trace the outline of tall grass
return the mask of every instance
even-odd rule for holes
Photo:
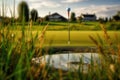
[[[1,25],[0,26],[1,30],[0,31],[0,80],[23,80],[32,79],[30,80],[34,79],[35,74],[32,74],[32,69],[31,60],[36,52],[37,53],[40,55],[41,46],[40,48],[39,46],[36,50],[35,43],[36,45],[36,41],[41,43],[39,44],[42,45],[43,37],[39,37],[39,38],[38,40],[38,35],[37,33],[34,37],[31,30],[30,32],[29,29],[25,30],[25,21],[23,20],[22,24],[21,28],[22,27],[20,31],[21,31],[20,36],[21,37],[16,38],[17,36],[15,32],[11,30],[9,26]],[[2,0],[2,14],[3,20],[2,24],[4,24],[4,16],[6,16],[5,13],[6,7],[5,2],[6,1]],[[13,17],[15,18],[15,10],[14,8],[13,14],[14,15],[12,17],[12,12],[11,13],[12,18]],[[44,36],[45,32],[47,25],[42,33],[42,36]],[[31,38],[27,39],[27,35],[31,36],[29,37]],[[12,27],[17,26],[13,23],[14,25],[10,26]],[[25,31],[29,31],[29,32],[30,33],[26,33]],[[13,11],[11,9],[10,9],[10,11]],[[32,25],[29,26],[32,27]],[[15,3],[13,4],[15,5]],[[15,6],[13,7],[15,8]],[[42,40],[39,40],[40,39]]]
[[[102,41],[102,39],[98,34],[99,41],[98,41],[94,38],[91,36],[89,36],[91,40],[95,43],[97,48],[98,48],[98,52],[102,55],[102,70],[99,70],[99,72],[96,74],[99,75],[98,73],[101,72],[102,72],[102,74],[100,73],[101,74],[100,77],[103,77],[104,80],[107,80],[105,79],[110,80],[115,80],[120,79],[120,71],[119,67],[120,63],[120,46],[119,48],[120,44],[120,42],[118,39],[117,41],[118,37],[116,37],[120,34],[115,34],[114,37],[116,40],[116,42],[115,44],[113,40],[112,40],[110,35],[108,34],[106,29],[104,25],[102,24],[101,23],[101,28],[103,31],[104,35],[104,39]],[[117,57],[115,58],[114,58],[111,56],[109,55],[113,55]],[[103,44],[105,43],[103,43],[104,41],[107,45],[107,46]],[[99,79],[101,80],[101,78]]]
[[[13,31],[9,30],[9,27],[6,27],[0,31],[0,79],[3,80],[7,79],[16,80],[24,80],[28,79],[32,80],[36,79],[41,80],[52,80],[56,79],[65,80],[80,80],[111,80],[120,79],[120,71],[119,67],[120,61],[119,62],[120,52],[120,46],[119,39],[116,43],[118,44],[114,44],[107,32],[103,24],[102,27],[104,34],[104,41],[98,34],[98,39],[93,38],[95,37],[90,36],[91,40],[96,44],[96,47],[98,47],[98,54],[99,52],[102,56],[101,61],[102,61],[100,65],[95,65],[94,61],[92,59],[91,61],[90,68],[88,72],[88,75],[87,73],[83,73],[82,70],[79,70],[75,72],[68,72],[60,70],[57,70],[53,68],[48,67],[46,64],[39,64],[31,63],[31,59],[37,54],[38,56],[42,55],[41,53],[41,49],[42,45],[44,42],[45,32],[48,25],[44,28],[40,35],[38,34],[35,35],[35,38],[32,34],[32,30],[27,33],[25,31],[27,30],[24,30],[24,26],[23,24],[21,31],[21,35],[20,37],[16,39],[16,33]],[[110,56],[108,56],[112,54],[115,55],[119,58],[115,59],[114,59]],[[35,46],[36,42],[38,43],[39,41],[39,47],[36,48]],[[30,35],[30,37],[31,38],[27,39],[26,35]],[[104,46],[105,41],[107,43],[107,47],[106,45]],[[116,40],[117,38],[117,33],[115,36]],[[49,52],[45,52],[48,54],[49,54]],[[30,25],[31,27],[33,26],[31,25]],[[82,64],[82,62],[79,63]],[[82,67],[84,66],[79,66]]]
[[[34,37],[32,34],[32,31],[29,31],[29,33],[26,33],[24,29],[25,25],[24,27],[24,23],[23,21],[23,26],[20,27],[22,27],[21,29],[21,33],[19,38],[16,38],[16,33],[13,31],[9,30],[9,27],[5,27],[4,29],[0,30],[0,80],[12,79],[19,80],[33,79],[33,75],[34,76],[31,71],[32,71],[31,68],[32,68],[31,65],[31,60],[35,54],[36,53],[40,55],[41,54],[40,51],[41,50],[44,39],[45,31],[48,25],[47,25],[41,33],[41,37],[40,35],[39,37],[37,33]],[[35,46],[36,42],[36,41],[40,43],[39,44],[40,46],[36,48]],[[26,35],[30,35],[30,37],[31,38],[27,39]],[[32,25],[29,26],[32,27]]]
[[[75,72],[58,70],[53,68],[51,68],[45,64],[36,64],[31,62],[32,58],[37,55],[37,56],[41,56],[41,49],[43,45],[44,42],[45,32],[48,26],[48,25],[45,26],[40,35],[37,33],[34,37],[31,29],[33,25],[30,21],[30,28],[27,28],[27,30],[25,30],[25,23],[23,19],[23,21],[20,30],[21,32],[20,37],[16,38],[17,36],[15,32],[13,31],[8,27],[2,26],[5,27],[1,29],[0,32],[0,80],[60,80],[58,79],[63,80],[119,80],[120,78],[120,67],[119,69],[120,61],[120,43],[117,36],[119,35],[115,34],[115,37],[117,42],[114,44],[107,32],[107,31],[104,26],[105,25],[101,25],[101,27],[104,33],[104,41],[98,34],[98,38],[97,40],[92,36],[90,36],[90,38],[94,43],[98,49],[98,53],[102,55],[101,59],[101,63],[100,65],[96,65],[92,59],[90,65],[87,65],[91,68],[89,70],[88,68],[88,73],[84,73],[81,69]],[[111,54],[117,56],[115,59],[110,56]],[[81,65],[83,64],[82,60],[81,59],[80,66],[81,67],[85,67]],[[36,47],[35,48],[36,43],[40,46]],[[25,37],[29,35],[30,36],[29,40],[27,37]],[[106,42],[107,44],[107,46],[103,44]],[[45,52],[48,54],[49,54],[49,52]]]

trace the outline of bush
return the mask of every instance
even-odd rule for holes
[[[118,22],[111,22],[113,23],[109,23],[106,28],[108,29],[106,30],[120,30],[120,23]]]

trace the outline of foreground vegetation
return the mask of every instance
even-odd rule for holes
[[[50,53],[47,48],[43,54],[42,51],[42,47],[44,46],[43,43],[44,43],[50,46],[54,45],[61,46],[59,45],[63,44],[62,46],[68,45],[67,42],[67,36],[68,32],[66,31],[46,31],[47,27],[50,27],[48,26],[44,27],[44,28],[41,33],[37,31],[33,31],[30,29],[23,29],[25,28],[24,24],[21,29],[17,30],[12,29],[14,30],[9,29],[9,27],[4,27],[6,28],[1,29],[0,34],[0,79],[3,80],[10,80],[8,79],[17,80],[24,80],[28,79],[33,80],[39,79],[37,80],[49,80],[53,79],[70,80],[77,80],[81,79],[82,80],[86,79],[93,80],[105,80],[107,79],[112,80],[116,80],[120,79],[120,71],[119,67],[120,61],[119,62],[120,48],[120,37],[119,35],[120,33],[115,31],[110,31],[106,32],[105,28],[102,24],[103,33],[102,31],[72,31],[71,34],[71,42],[70,46],[75,46],[73,45],[77,44],[77,46],[83,46],[83,44],[87,46],[88,45],[90,46],[94,44],[97,48],[98,53],[102,54],[102,64],[101,62],[102,68],[102,69],[97,65],[95,69],[92,62],[92,60],[90,65],[91,67],[87,74],[85,74],[81,71],[72,72],[68,72],[60,70],[57,70],[53,68],[48,67],[47,65],[43,65],[35,64],[31,62],[32,58],[35,57],[41,56]],[[112,54],[118,56],[118,58],[114,59],[108,55]],[[106,48],[105,46],[107,45],[108,47]],[[36,46],[37,44],[37,48]],[[73,74],[74,72],[74,76]]]
[[[13,19],[13,20],[4,19],[4,13],[3,16],[3,22],[0,22],[0,80],[59,80],[57,79],[64,80],[119,80],[120,78],[120,67],[119,69],[120,63],[120,32],[115,31],[120,29],[120,25],[119,20],[118,18],[118,22],[109,22],[103,23],[102,28],[100,23],[98,22],[90,22],[72,23],[69,25],[71,30],[71,44],[69,45],[67,44],[68,28],[68,23],[64,22],[49,22],[49,27],[47,24],[48,22],[35,22],[35,23],[23,22],[29,20],[29,18],[24,19],[20,19],[21,18],[29,17],[28,13],[29,11],[24,9],[25,11],[22,10],[18,13],[20,13],[19,17],[20,20],[22,22],[16,21],[14,23],[14,18]],[[44,64],[43,65],[39,64],[32,63],[32,58],[35,57],[39,57],[48,54],[50,54],[49,48],[51,48],[51,46],[96,46],[97,48],[97,52],[102,55],[101,60],[102,63],[100,65],[96,65],[91,59],[91,64],[87,65],[91,68],[88,71],[88,73],[84,74],[82,70],[79,70],[75,72],[57,70],[48,66]],[[4,10],[4,0],[2,0],[2,8],[3,6],[2,12],[5,13]],[[46,49],[45,49],[44,53],[42,53],[44,46],[50,46]],[[108,56],[112,54],[118,57],[114,59],[110,56]],[[27,12],[22,17],[21,16],[23,12]],[[108,30],[113,30],[111,31],[106,32],[106,28]],[[81,63],[80,61],[80,65],[83,65],[82,61]],[[15,16],[15,13],[14,15],[11,17],[16,17]],[[5,9],[7,9],[6,6]],[[82,67],[84,66],[79,66]]]

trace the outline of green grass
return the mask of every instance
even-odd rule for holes
[[[39,65],[35,64],[31,62],[32,58],[37,56],[41,56],[46,54],[50,54],[46,48],[45,54],[44,52],[42,55],[41,51],[41,46],[40,46],[43,40],[39,40],[39,38],[38,38],[41,34],[42,27],[39,28],[38,25],[35,27],[33,26],[31,30],[28,26],[23,26],[25,25],[21,26],[11,26],[7,26],[3,28],[1,28],[0,33],[0,80],[54,80],[59,79],[73,80],[77,80],[82,79],[80,80],[86,79],[93,80],[116,80],[120,79],[120,70],[119,66],[120,62],[118,59],[113,60],[110,56],[108,59],[109,54],[113,54],[118,56],[119,58],[120,48],[120,32],[118,31],[109,31],[106,33],[105,34],[106,31],[105,30],[101,31],[90,31],[72,30],[71,33],[71,44],[69,45],[67,44],[68,38],[68,33],[67,29],[65,30],[59,30],[59,28],[55,31],[53,31],[54,29],[51,31],[49,30],[45,31],[45,34],[42,39],[44,39],[45,37],[44,43],[42,46],[42,47],[47,46],[48,46],[51,48],[53,46],[96,46],[98,49],[98,53],[101,53],[102,55],[102,61],[101,66],[102,64],[102,69],[98,66],[93,67],[93,62],[91,59],[89,74],[83,74],[83,72],[82,71],[70,72],[66,72],[59,70],[53,69],[55,68],[50,68],[46,65],[47,66]],[[108,67],[112,64],[114,68],[112,69],[111,69]],[[108,45],[107,49],[104,49],[104,46]],[[109,34],[110,38],[106,37],[107,34],[108,36]],[[55,24],[54,28],[58,27]],[[90,23],[86,25],[89,25],[93,23]],[[92,38],[89,38],[89,36],[92,36]],[[111,43],[112,40],[112,45]]]
[[[98,40],[98,34],[102,39],[103,41],[104,39],[104,33],[101,31],[70,31],[70,40],[71,44],[69,45],[68,44],[68,31],[46,31],[44,43],[44,46],[91,46],[95,46],[95,45],[89,37],[89,36],[93,36],[94,38]],[[120,42],[120,34],[119,36],[120,32],[118,31],[108,31],[108,35],[109,34],[111,38],[114,43]],[[21,37],[21,31],[17,31],[13,30],[13,31],[10,32],[14,34],[15,34],[16,38],[16,40]],[[27,30],[25,31],[26,39],[27,40],[29,40],[31,35],[30,33],[31,31]],[[33,36],[34,38],[37,33],[38,33],[39,36],[41,33],[41,31],[32,31],[32,37]],[[118,37],[117,42],[115,37],[116,36]],[[37,46],[40,46],[38,45],[37,44],[36,42],[36,45]]]
[[[54,31],[52,30],[57,31],[67,31],[68,29],[68,22],[43,22],[43,23],[38,24],[34,25],[35,24],[34,22],[32,27],[31,30],[35,31],[38,30],[42,30],[43,29],[46,24],[47,26],[47,23],[49,23],[49,28],[48,26],[47,31]],[[101,31],[100,24],[100,23],[96,21],[97,22],[87,22],[77,23],[79,22],[70,23],[70,26],[69,24],[71,31]],[[120,26],[119,28],[120,24],[119,22],[107,22],[103,24],[106,26],[104,27],[108,30],[112,30],[110,31],[115,30],[120,30]],[[17,24],[14,25],[16,26],[9,26],[11,30],[21,30],[21,27],[22,23],[21,25]],[[25,28],[25,30],[28,30],[29,29],[29,25],[30,24],[26,23]]]
[[[95,45],[89,37],[90,35],[94,37],[94,38],[98,40],[98,36],[96,35],[99,35],[104,41],[104,33],[101,31],[71,31],[70,34],[70,38],[71,44],[69,45],[68,44],[67,40],[68,42],[68,31],[47,31],[45,37],[45,45],[49,45],[50,43],[51,46],[95,46]],[[108,31],[108,33],[115,44],[116,41],[115,36],[116,34],[118,37],[118,39],[116,40],[120,41],[120,34],[119,36],[120,32],[118,31]]]
[[[47,23],[49,23],[49,28],[48,26],[47,30],[57,30],[58,31],[63,30],[67,30],[68,28],[68,23],[67,22],[43,22],[43,23],[35,25],[34,24],[33,22],[32,30],[42,30],[43,29],[46,24],[47,26]],[[93,30],[90,28],[94,28],[94,26],[100,25],[99,24],[99,22],[90,22],[92,23],[88,22],[85,22],[81,23],[70,23],[70,25],[69,25],[72,31],[73,30]],[[21,25],[17,24],[19,25],[14,26],[16,27],[10,26],[10,28],[12,31],[13,29],[16,30],[21,30]],[[26,30],[29,29],[29,24],[26,24],[25,27]],[[98,27],[99,27],[100,26],[98,26]]]
[[[13,25],[7,25],[9,26],[2,25],[5,23],[0,23],[0,80],[120,80],[120,52],[120,32],[118,31],[113,31],[114,30],[120,30],[120,22],[109,22],[104,24],[105,28],[108,30],[113,30],[111,31],[107,31],[111,38],[105,37],[104,36],[106,35],[105,30],[101,31],[100,24],[99,22],[90,22],[74,23],[70,23],[71,35],[71,44],[69,45],[67,44],[68,36],[68,24],[67,22],[44,22],[39,24],[37,23],[33,24],[31,30],[28,24],[24,22],[24,19],[22,23],[13,23]],[[99,67],[99,65],[94,67],[93,61],[91,59],[90,69],[88,74],[83,74],[83,72],[82,71],[70,72],[66,72],[61,70],[57,70],[53,68],[50,68],[46,65],[35,64],[31,62],[32,58],[38,56],[36,57],[42,56],[46,54],[50,54],[50,51],[49,53],[47,49],[43,55],[41,52],[41,45],[43,40],[39,40],[37,36],[40,36],[43,29],[47,24],[48,23],[49,23],[45,36],[42,36],[46,38],[45,39],[43,46],[42,44],[42,47],[47,46],[51,47],[54,46],[97,46],[98,48],[98,53],[101,53],[102,57],[102,64],[101,62],[102,67]],[[113,60],[113,59],[108,55],[113,54],[118,56],[118,59]],[[108,49],[104,50],[104,45],[108,45]],[[111,63],[113,65],[112,70],[110,67]],[[92,35],[91,39],[90,40],[89,35]],[[5,9],[7,9],[6,4],[5,2]],[[5,12],[3,8],[1,12]],[[81,62],[80,66],[83,63]],[[111,43],[112,40],[112,45]]]

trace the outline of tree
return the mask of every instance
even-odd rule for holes
[[[98,21],[101,23],[104,23],[105,22],[104,18],[100,17],[99,17]]]
[[[26,22],[30,21],[29,20],[29,8],[26,2],[24,1],[23,1],[19,3],[18,8],[19,21],[23,21],[24,20]]]
[[[78,22],[80,22],[81,24],[82,20],[82,16],[79,16],[78,18]]]
[[[111,23],[112,19],[111,16],[108,21],[110,21]]]
[[[44,17],[44,21],[49,21],[49,16],[48,15]]]
[[[120,11],[118,11],[116,15],[113,16],[113,18],[115,21],[119,21],[120,19]]]
[[[74,12],[71,13],[71,18],[69,19],[73,22],[76,21],[76,16]]]
[[[120,20],[120,16],[116,15],[112,17],[114,18],[113,19],[116,21]]]
[[[108,22],[108,17],[105,17],[105,22]]]
[[[30,11],[32,21],[35,21],[35,23],[38,17],[38,13],[36,9],[32,9],[31,12]]]

